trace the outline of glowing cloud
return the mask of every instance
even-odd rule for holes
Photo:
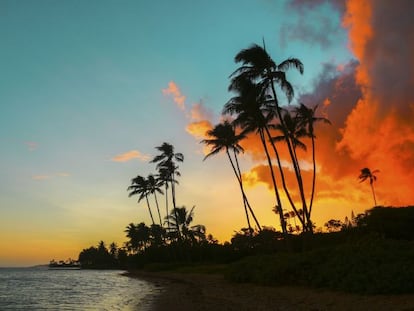
[[[201,121],[189,123],[186,127],[186,131],[190,134],[197,139],[202,139],[206,137],[206,132],[212,129],[214,127],[213,126],[210,121],[206,120]]]
[[[151,158],[147,155],[145,155],[140,152],[136,150],[132,150],[115,156],[111,159],[111,161],[116,162],[126,162],[132,160],[137,159],[141,161],[147,161]]]
[[[180,90],[176,83],[172,81],[170,81],[168,85],[168,88],[162,90],[163,94],[167,96],[172,96],[173,100],[181,110],[185,110],[185,104],[186,96],[183,95]]]

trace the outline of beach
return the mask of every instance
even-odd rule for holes
[[[225,280],[223,276],[216,274],[197,274],[162,272],[152,272],[134,271],[127,275],[148,281],[156,285],[157,290],[149,303],[153,311],[178,310],[182,311],[193,310],[246,310],[275,310],[292,311],[301,310],[305,311],[340,310],[364,310],[414,310],[414,295],[379,295],[367,296],[317,289],[292,286],[280,286],[276,287],[233,283]]]

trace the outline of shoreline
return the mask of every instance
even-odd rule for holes
[[[414,294],[406,295],[380,295],[366,296],[319,289],[290,286],[263,286],[246,283],[231,283],[218,274],[194,274],[167,272],[148,272],[135,270],[126,273],[127,276],[141,279],[150,282],[161,290],[149,298],[150,310],[158,311],[165,310],[178,310],[182,311],[197,310],[203,311],[208,310],[244,311],[257,310],[261,311],[274,310],[292,311],[353,310],[360,311],[373,310],[414,310]]]

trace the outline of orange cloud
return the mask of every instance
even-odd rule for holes
[[[186,96],[183,95],[180,90],[176,83],[172,81],[170,81],[168,85],[168,88],[162,90],[163,94],[169,96],[167,95],[172,96],[173,100],[181,110],[184,110],[185,108],[185,104]]]
[[[186,127],[186,131],[190,134],[197,139],[202,139],[206,138],[206,132],[212,129],[214,127],[213,126],[210,121],[206,120],[202,120],[202,121],[193,122],[189,123]]]
[[[111,161],[116,162],[126,162],[131,160],[136,159],[143,161],[148,161],[150,157],[147,155],[145,155],[140,152],[136,150],[132,150],[121,154],[117,155],[112,158]]]

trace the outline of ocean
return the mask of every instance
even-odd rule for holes
[[[0,311],[13,310],[103,310],[113,311],[120,310],[124,311],[131,310],[150,310],[152,299],[160,290],[155,285],[146,281],[128,277],[122,275],[123,271],[105,270],[50,270],[44,266],[40,268],[0,268]]]

